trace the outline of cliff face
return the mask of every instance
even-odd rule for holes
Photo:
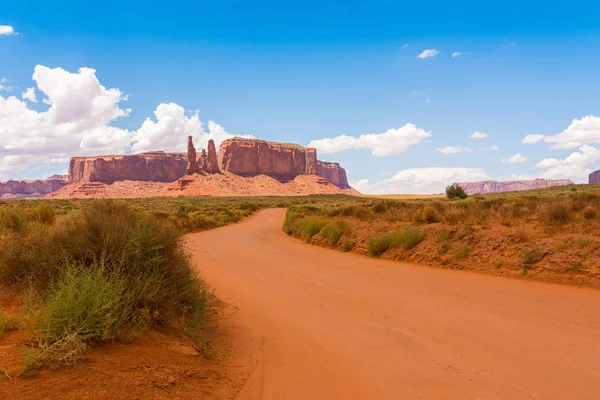
[[[33,181],[25,180],[11,180],[4,182],[0,180],[0,198],[37,198],[56,191],[67,185],[67,177],[58,175],[50,177],[46,180],[37,180]]]
[[[87,157],[75,157],[71,159],[69,169],[69,183],[75,183],[80,181],[110,183],[127,180],[136,181],[167,182],[172,182],[185,175],[187,164],[186,155],[182,153],[149,152],[135,155]]]
[[[536,180],[495,181],[467,182],[462,182],[456,183],[464,189],[467,194],[480,194],[519,191],[530,190],[534,189],[567,185],[574,184],[571,180],[565,179],[559,180],[534,179]]]
[[[318,175],[324,178],[329,182],[341,188],[346,189],[351,189],[348,183],[345,169],[340,166],[339,163],[326,162],[318,161],[317,166]]]
[[[221,145],[218,154],[218,163],[220,170],[243,176],[249,176],[262,174],[271,176],[280,179],[290,180],[299,175],[317,175],[317,169],[316,150],[302,147],[297,145],[276,143],[250,139],[235,138],[224,141]]]
[[[589,176],[588,184],[600,184],[600,170],[599,170],[592,172]]]

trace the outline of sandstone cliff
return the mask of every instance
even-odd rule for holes
[[[182,153],[149,152],[135,155],[86,157],[75,157],[71,159],[69,169],[69,183],[75,183],[80,181],[110,183],[118,181],[127,181],[172,182],[185,175],[187,164],[186,155]]]
[[[480,194],[519,191],[530,190],[534,189],[567,185],[574,184],[571,180],[566,179],[560,180],[534,179],[536,180],[494,181],[468,182],[462,182],[456,183],[464,189],[467,194]]]
[[[343,189],[350,189],[351,187],[348,183],[345,169],[343,168],[337,163],[318,161],[317,165],[318,175],[326,179],[326,180]]]
[[[218,163],[221,171],[226,171],[237,175],[246,176],[258,175],[262,174],[289,181],[299,175],[317,175],[316,149],[308,149],[298,145],[267,142],[262,140],[235,138],[224,141],[221,145],[218,154]]]
[[[600,170],[599,170],[592,172],[589,176],[588,184],[600,184]]]
[[[51,177],[46,180],[36,180],[32,181],[28,180],[11,180],[4,182],[0,180],[0,199],[6,199],[39,198],[50,193],[52,193],[64,187],[67,183],[67,176],[56,175]]]

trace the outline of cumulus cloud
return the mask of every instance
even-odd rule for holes
[[[435,49],[426,49],[417,56],[417,58],[422,59],[433,57],[438,54],[438,51]]]
[[[350,183],[352,186],[362,193],[375,194],[398,194],[402,193],[411,194],[421,194],[442,193],[448,185],[454,182],[462,182],[486,180],[490,179],[486,172],[482,169],[474,168],[446,168],[432,167],[430,168],[414,168],[398,171],[393,177],[379,182],[371,183],[365,179]]]
[[[522,143],[529,144],[533,144],[537,143],[541,141],[545,138],[545,135],[539,134],[531,134],[526,136],[522,139]]]
[[[8,80],[5,78],[1,78],[0,81],[0,91],[8,91],[8,92],[12,91],[12,87],[8,86],[7,84]]]
[[[515,155],[508,158],[505,158],[500,161],[503,163],[508,163],[513,164],[518,163],[522,163],[527,161],[527,158],[523,156],[519,153],[515,154]]]
[[[367,149],[371,149],[374,156],[389,156],[404,153],[410,146],[418,144],[425,138],[431,137],[431,133],[415,126],[414,124],[408,123],[402,127],[395,129],[390,129],[383,133],[377,134],[364,134],[357,137],[345,135],[341,135],[333,138],[328,138],[311,141],[308,146],[316,148],[322,154],[334,153],[345,150]]]
[[[542,140],[547,143],[551,143],[551,149],[566,149],[577,148],[584,144],[595,144],[600,143],[600,117],[590,115],[579,119],[574,119],[570,125],[563,131],[555,135],[544,135],[538,134],[525,136],[522,140],[523,143],[530,144],[538,143]]]
[[[588,176],[593,170],[588,167],[592,164],[600,160],[600,150],[592,146],[586,145],[582,145],[578,151],[572,153],[564,159],[546,158],[537,163],[535,167],[546,170],[540,177],[548,179],[570,179],[576,182],[587,182]]]
[[[478,148],[478,151],[486,151],[495,152],[499,150],[499,147],[495,144],[492,145],[488,147]]]
[[[475,132],[468,137],[471,139],[480,139],[487,138],[488,136],[488,134],[483,132]]]
[[[454,154],[464,152],[469,152],[473,150],[470,148],[463,147],[459,146],[446,146],[448,147],[437,148],[433,150],[444,154]]]
[[[0,25],[0,36],[8,36],[15,35],[17,34],[12,26],[2,25]]]
[[[23,94],[22,92],[22,97],[24,100],[28,100],[31,102],[36,103],[37,101],[35,90],[36,89],[32,87],[27,89],[26,90]]]
[[[469,53],[465,52],[453,52],[452,54],[452,58],[455,58]]]
[[[105,88],[96,77],[96,70],[89,68],[81,68],[74,73],[58,68],[53,69],[39,65],[34,68],[33,79],[44,103],[48,105],[47,111],[39,112],[28,108],[27,102],[12,96],[6,97],[0,96],[0,177],[13,177],[17,173],[22,177],[23,169],[34,172],[40,165],[63,164],[72,156],[114,154],[121,154],[151,150],[177,151],[185,149],[187,136],[192,135],[198,145],[203,146],[210,138],[214,138],[218,145],[223,140],[232,136],[212,120],[208,124],[208,133],[204,130],[197,111],[188,115],[182,107],[173,103],[158,105],[154,113],[154,119],[147,119],[139,129],[131,131],[113,126],[114,122],[129,115],[131,110],[120,106],[128,98],[117,88]],[[23,100],[36,101],[35,88],[31,88],[22,94]]]

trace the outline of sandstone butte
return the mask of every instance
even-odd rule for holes
[[[568,179],[554,180],[536,179],[534,180],[495,181],[465,182],[458,182],[457,184],[463,188],[467,194],[480,194],[495,193],[515,191],[520,191],[559,186],[570,185],[575,183]]]
[[[67,184],[67,176],[57,175],[54,175],[45,180],[18,180],[0,181],[0,199],[27,199],[40,198],[48,194],[59,190]]]
[[[342,194],[358,193],[348,185],[345,171],[338,163],[322,162],[317,160],[316,150],[293,144],[276,143],[253,139],[234,138],[224,141],[217,152],[214,142],[210,139],[206,150],[202,149],[199,156],[191,137],[188,137],[188,153],[173,153],[155,152],[132,155],[85,157],[75,157],[70,160],[68,186],[46,196],[50,198],[188,196],[279,195]]]
[[[598,171],[595,171],[590,174],[589,175],[588,183],[591,184],[600,184],[600,170],[596,170]]]

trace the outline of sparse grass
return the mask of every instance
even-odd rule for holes
[[[305,238],[308,243],[312,237],[320,232],[327,223],[326,219],[316,216],[309,216],[301,219],[297,221],[292,225],[291,230],[292,234]]]
[[[454,251],[454,257],[457,259],[466,259],[469,255],[471,251],[468,245],[463,245]]]
[[[339,221],[332,222],[328,224],[322,229],[321,234],[323,237],[329,240],[331,244],[335,246],[343,235],[351,229],[347,221],[341,220],[337,220]]]
[[[523,255],[523,263],[526,264],[534,264],[538,262],[543,258],[545,254],[543,250],[539,248],[535,248],[537,249],[529,250],[524,250]]]
[[[17,322],[14,318],[10,317],[4,313],[1,309],[0,312],[0,337],[6,332],[17,328]]]
[[[423,232],[419,229],[414,227],[408,226],[402,232],[394,231],[389,234],[374,237],[369,242],[369,252],[373,255],[379,255],[385,252],[391,247],[402,247],[405,249],[411,249],[418,245],[424,238]]]
[[[583,211],[583,217],[587,220],[597,219],[598,212],[596,208],[592,206],[587,206]]]
[[[503,263],[501,262],[496,262],[495,265],[496,268],[498,268],[502,267]]]
[[[574,270],[579,270],[585,267],[579,262],[572,264],[566,269],[571,271]]]
[[[351,251],[354,247],[354,243],[352,241],[348,240],[346,240],[343,244],[341,249],[343,252],[347,252]]]

